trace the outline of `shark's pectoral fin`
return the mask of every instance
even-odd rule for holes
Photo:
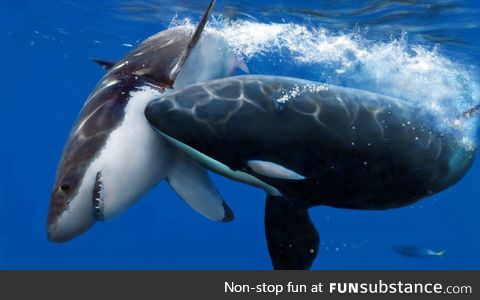
[[[97,58],[91,57],[90,60],[91,60],[103,68],[103,69],[107,71],[111,69],[116,63],[117,62],[106,60],[105,60]]]
[[[170,185],[180,197],[186,201],[193,209],[212,220],[226,222],[233,220],[233,212],[224,201],[211,180],[206,170],[198,164],[188,158],[182,156],[174,165],[168,175],[168,181]]]
[[[319,244],[319,235],[307,212],[307,208],[300,206],[293,201],[281,196],[272,196],[268,195],[266,200],[265,217],[265,226],[267,243],[273,266],[276,269],[309,269],[317,255]]]

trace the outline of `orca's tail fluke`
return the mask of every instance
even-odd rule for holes
[[[178,74],[188,58],[192,50],[198,42],[205,27],[211,13],[216,2],[216,0],[211,0],[211,1],[204,14],[191,39],[185,50],[181,55],[178,60],[172,68],[169,76],[170,82],[168,83],[172,88]]]
[[[304,270],[310,268],[318,253],[319,245],[319,235],[308,213],[307,208],[300,205],[296,201],[280,196],[272,196],[268,195],[266,200],[265,215],[265,226],[267,243],[273,266],[277,270]]]

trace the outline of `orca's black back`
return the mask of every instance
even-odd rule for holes
[[[303,202],[308,206],[322,204],[338,207],[360,209],[383,209],[402,206],[447,188],[461,179],[472,164],[476,150],[463,143],[453,133],[441,132],[432,125],[432,116],[400,100],[372,93],[284,77],[250,75],[223,79],[189,87],[160,99],[150,104],[146,112],[147,118],[157,129],[175,139],[192,147],[235,170],[244,170],[279,190],[283,194]],[[249,160],[259,160],[273,162],[304,176],[306,180],[293,180],[277,179],[257,174],[246,165]]]

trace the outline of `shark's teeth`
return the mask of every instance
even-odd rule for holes
[[[98,172],[96,176],[95,183],[92,200],[93,204],[93,214],[96,221],[103,221],[104,219],[103,213],[104,203],[103,201],[104,199],[103,178],[101,172]]]

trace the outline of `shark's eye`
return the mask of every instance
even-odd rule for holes
[[[66,192],[70,190],[70,185],[66,184],[62,184],[60,187],[60,189],[64,192]]]

